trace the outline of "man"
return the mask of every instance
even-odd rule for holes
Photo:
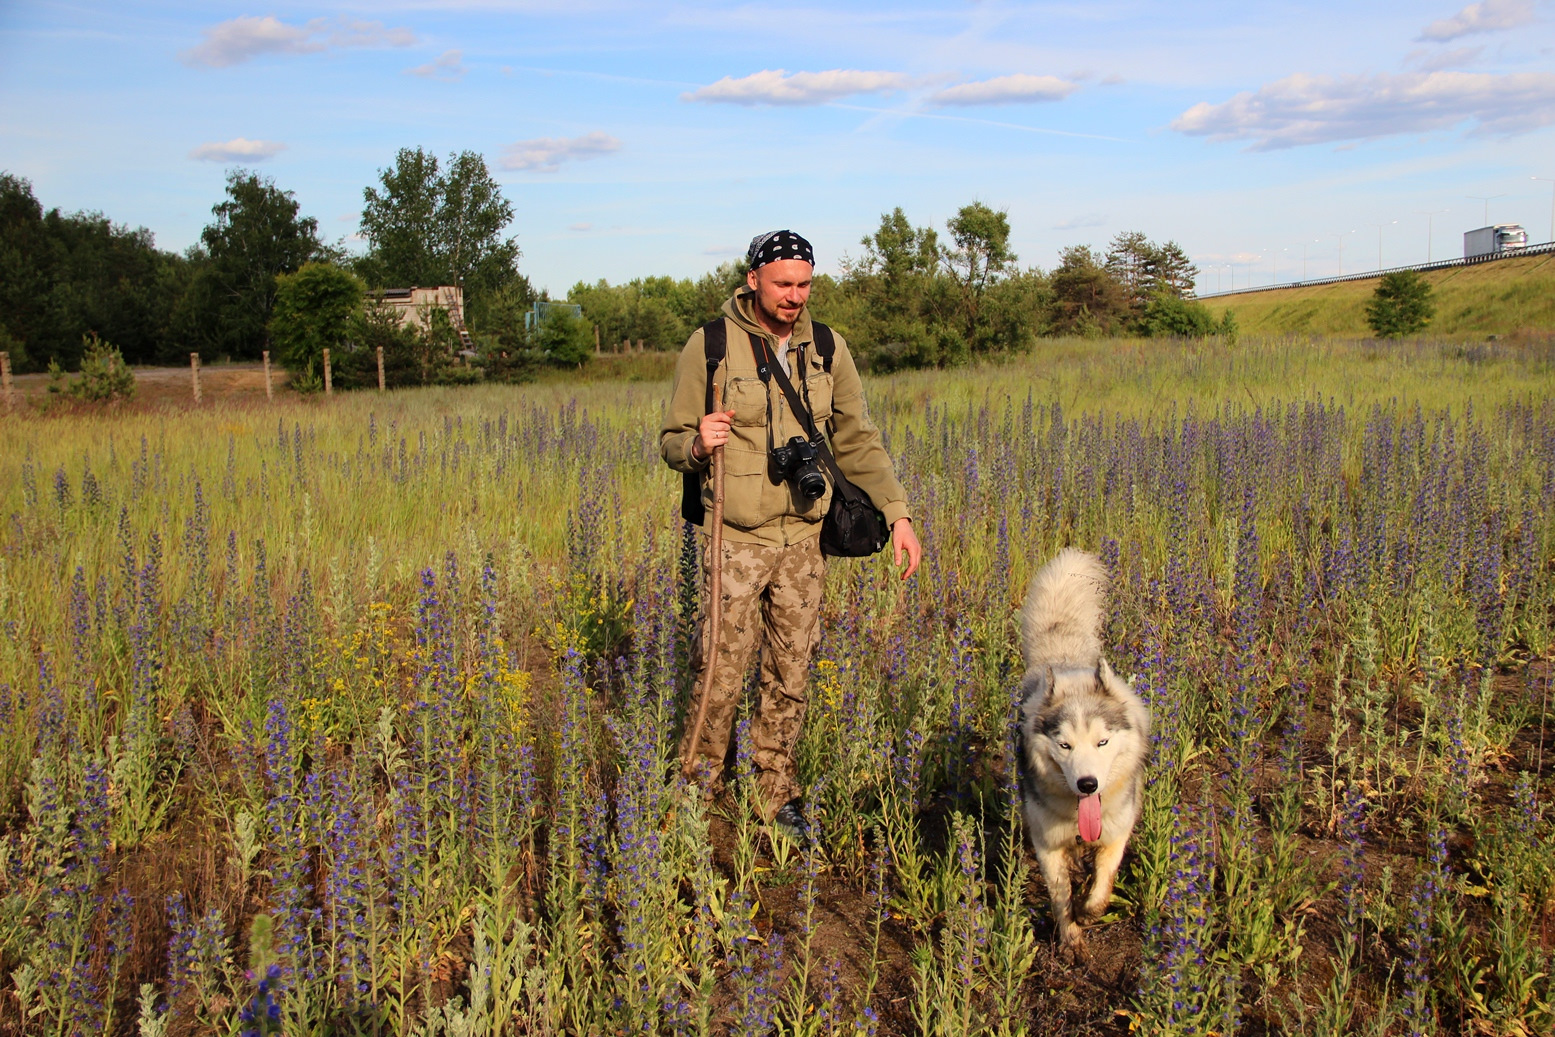
[[[722,306],[727,355],[713,376],[722,389],[722,409],[706,414],[707,365],[702,328],[693,333],[679,359],[661,433],[661,456],[676,471],[701,474],[705,534],[710,533],[712,490],[709,467],[713,449],[724,448],[724,496],[722,560],[722,617],[715,660],[705,658],[707,607],[705,600],[693,640],[693,661],[700,689],[705,665],[715,667],[700,744],[690,745],[690,724],[681,743],[681,760],[698,765],[713,788],[720,782],[741,689],[752,652],[762,647],[760,694],[750,727],[752,762],[767,818],[794,831],[804,826],[794,755],[805,710],[808,672],[818,635],[824,566],[818,539],[832,493],[829,478],[823,495],[812,500],[775,470],[768,449],[807,435],[775,376],[760,378],[757,349],[781,366],[819,429],[824,429],[842,473],[869,495],[890,526],[896,565],[906,556],[905,580],[917,570],[922,554],[902,488],[877,429],[867,415],[858,372],[845,342],[837,335],[830,363],[819,354],[807,308],[815,259],[809,242],[787,230],[758,236],[750,245],[747,284]],[[703,542],[704,587],[711,565],[710,542]]]

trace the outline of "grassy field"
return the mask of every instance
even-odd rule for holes
[[[1427,272],[1423,275],[1435,290],[1436,314],[1426,334],[1461,341],[1526,336],[1546,337],[1555,330],[1555,254],[1547,254]],[[1375,278],[1335,284],[1218,296],[1205,302],[1216,314],[1230,308],[1244,333],[1267,335],[1328,336],[1361,338],[1370,336],[1363,309],[1376,288]]]
[[[1058,341],[1002,366],[869,378],[870,406],[898,461],[928,553],[924,572],[902,585],[884,558],[833,563],[800,763],[815,830],[794,843],[753,817],[743,782],[709,807],[683,793],[672,756],[687,701],[691,542],[674,515],[679,480],[656,457],[667,358],[629,357],[528,385],[300,397],[239,390],[197,409],[173,395],[106,407],[25,405],[0,418],[0,1002],[0,1033],[1126,1034],[1547,1033],[1555,1026],[1555,864],[1550,853],[1555,721],[1555,359],[1548,345],[1248,341],[1241,346]],[[1008,730],[1020,667],[1014,613],[1031,573],[1067,543],[1098,551],[1115,573],[1108,654],[1150,702],[1155,722],[1145,808],[1112,905],[1081,964],[1062,963],[1011,805]]]

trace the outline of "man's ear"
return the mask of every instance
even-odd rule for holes
[[[747,272],[747,286],[754,291],[758,286],[757,274],[755,269],[752,269]]]

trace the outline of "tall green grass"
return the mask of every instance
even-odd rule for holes
[[[676,514],[679,481],[657,458],[664,358],[622,360],[620,379],[335,396],[251,406],[0,418],[0,955],[2,1032],[239,1032],[272,1008],[288,1033],[1054,1033],[1131,1023],[1144,1032],[1517,1032],[1551,1025],[1549,781],[1543,767],[1555,586],[1555,421],[1550,356],[1510,345],[1056,342],[1005,365],[868,378],[869,406],[892,446],[929,553],[923,573],[904,586],[885,557],[829,566],[825,628],[799,760],[816,829],[798,845],[760,824],[744,787],[709,807],[685,799],[672,754],[687,687],[688,545]],[[1152,703],[1157,738],[1143,816],[1091,974],[1056,963],[1011,806],[1010,697],[1021,672],[1015,611],[1031,572],[1066,543],[1101,552],[1116,573],[1109,653]]]

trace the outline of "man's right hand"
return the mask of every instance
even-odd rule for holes
[[[703,416],[699,425],[698,433],[691,447],[693,457],[700,461],[709,458],[714,448],[725,445],[729,439],[731,424],[736,412],[731,411],[715,411]]]

